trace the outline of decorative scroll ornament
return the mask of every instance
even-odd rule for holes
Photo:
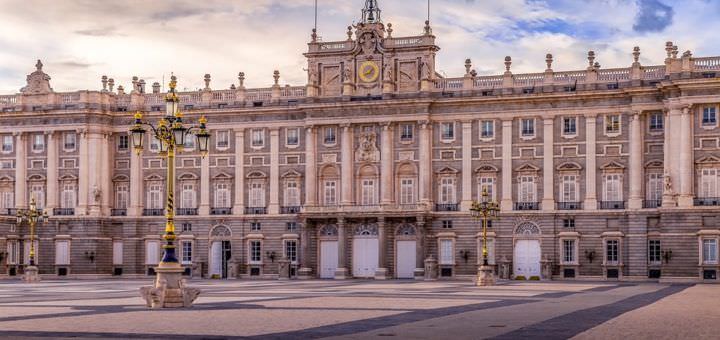
[[[36,64],[36,70],[27,76],[27,85],[20,90],[21,93],[26,94],[44,94],[49,93],[54,91],[50,86],[50,76],[42,71],[43,64],[39,59]]]

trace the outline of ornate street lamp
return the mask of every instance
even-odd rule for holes
[[[188,135],[194,135],[197,140],[202,157],[207,156],[210,135],[206,128],[207,121],[202,115],[198,121],[199,125],[186,127],[182,119],[182,113],[178,110],[179,98],[176,91],[176,77],[172,76],[169,85],[170,89],[165,98],[166,104],[166,112],[156,125],[144,120],[141,113],[137,112],[134,117],[135,121],[130,131],[133,147],[139,155],[142,151],[146,130],[144,126],[149,128],[152,137],[158,140],[160,144],[160,155],[167,159],[167,176],[166,225],[163,239],[167,242],[163,246],[163,257],[156,270],[157,278],[154,287],[142,287],[141,291],[149,306],[156,308],[175,307],[188,307],[199,293],[197,289],[185,287],[181,281],[182,268],[176,256],[174,216],[175,158],[175,152],[181,152]]]
[[[25,222],[30,226],[30,241],[29,264],[25,269],[23,279],[28,283],[40,281],[38,269],[35,265],[35,229],[38,222],[47,222],[49,218],[47,212],[41,209],[38,209],[34,198],[31,198],[29,209],[24,210],[18,209],[16,216],[17,226]]]
[[[490,200],[487,188],[483,188],[480,201],[474,201],[470,209],[472,216],[479,220],[482,219],[482,239],[483,243],[482,248],[482,264],[478,271],[477,285],[479,286],[494,285],[495,281],[492,267],[488,264],[487,233],[487,229],[488,221],[497,218],[499,210],[499,205],[494,201]]]

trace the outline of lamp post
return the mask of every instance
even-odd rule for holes
[[[46,211],[37,208],[36,202],[34,198],[31,198],[29,209],[24,210],[18,209],[16,216],[16,221],[18,225],[22,224],[24,222],[30,226],[30,241],[29,264],[24,271],[23,280],[28,283],[37,282],[40,280],[38,268],[35,265],[35,229],[38,222],[48,222],[48,215]]]
[[[134,125],[130,130],[133,147],[138,154],[142,152],[145,135],[147,131],[143,126],[150,128],[150,135],[160,141],[160,155],[166,158],[167,162],[166,194],[166,222],[164,235],[163,256],[156,271],[157,275],[154,287],[141,287],[142,294],[150,307],[157,308],[188,307],[199,293],[199,290],[184,286],[181,277],[183,270],[176,255],[174,215],[175,157],[176,152],[181,152],[186,138],[190,135],[194,135],[197,139],[198,148],[203,158],[207,155],[210,135],[206,129],[206,119],[202,116],[198,121],[199,125],[186,127],[182,118],[182,113],[178,110],[179,98],[176,91],[177,81],[173,75],[169,84],[170,89],[165,98],[166,104],[166,113],[155,125],[145,120],[140,112],[136,112]]]
[[[482,221],[482,265],[478,268],[477,286],[487,286],[495,284],[495,278],[493,273],[493,269],[488,262],[487,235],[487,227],[488,221],[497,218],[499,210],[499,205],[494,201],[490,200],[487,188],[483,188],[480,201],[474,201],[470,209],[472,216],[479,220],[480,218]]]

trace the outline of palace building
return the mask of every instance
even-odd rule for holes
[[[503,75],[479,76],[468,58],[463,76],[448,79],[436,72],[435,61],[440,49],[428,21],[421,36],[394,37],[391,23],[383,22],[376,1],[367,1],[360,22],[347,28],[347,40],[323,43],[313,31],[307,52],[307,85],[281,85],[278,70],[270,88],[245,88],[243,72],[229,89],[212,89],[210,74],[204,75],[205,88],[180,94],[180,106],[188,122],[205,115],[212,135],[209,155],[203,158],[190,137],[177,159],[176,212],[179,257],[189,276],[225,278],[278,278],[280,264],[289,261],[292,278],[446,279],[475,276],[481,261],[481,225],[468,210],[484,189],[500,204],[500,216],[489,224],[489,261],[500,278],[717,281],[720,234],[720,128],[717,121],[720,102],[720,57],[697,57],[668,41],[664,65],[640,65],[640,48],[628,52],[629,68],[602,68],[591,50],[585,70],[554,71],[552,55],[548,54],[544,72],[513,74],[511,57],[505,57]],[[157,140],[149,139],[142,154],[134,153],[128,134],[136,110],[152,121],[165,114],[164,94],[157,82],[148,89],[144,80],[135,77],[127,89],[102,75],[100,89],[55,93],[40,60],[19,93],[0,97],[0,278],[20,275],[28,262],[30,227],[15,222],[16,209],[27,209],[32,198],[51,215],[48,222],[38,224],[37,261],[41,274],[47,277],[134,277],[151,275],[161,256],[167,167]]]

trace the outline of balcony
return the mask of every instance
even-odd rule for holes
[[[230,207],[220,207],[216,208],[210,208],[210,214],[213,215],[231,215],[232,213],[232,208]]]
[[[5,208],[7,209],[2,209],[2,214],[8,216],[15,216],[17,213],[17,209],[15,208]]]
[[[188,216],[193,215],[191,216],[198,215],[198,209],[196,208],[177,208],[176,210],[176,214],[180,216]]]
[[[599,201],[598,204],[599,205],[599,209],[625,209],[625,202],[623,201]]]
[[[716,206],[720,205],[720,197],[699,197],[694,199],[694,206]]]
[[[643,200],[643,208],[657,208],[661,207],[662,203],[662,201],[660,200]]]
[[[164,209],[143,209],[143,216],[164,216]]]
[[[127,209],[111,209],[111,216],[127,216]]]
[[[540,206],[539,202],[515,202],[514,206],[514,210],[519,210],[517,211],[526,210],[539,210]]]
[[[456,202],[455,204],[436,204],[435,207],[435,211],[457,211],[459,210],[459,206]]]
[[[265,207],[245,207],[245,214],[252,215],[262,215],[267,214],[267,208]]]
[[[280,208],[280,213],[283,214],[295,214],[300,213],[301,209],[301,207],[299,206],[283,206],[281,207]]]
[[[54,208],[53,211],[53,215],[58,216],[73,216],[75,213],[74,208]]]
[[[557,205],[557,210],[581,210],[582,208],[582,202],[558,202]]]

